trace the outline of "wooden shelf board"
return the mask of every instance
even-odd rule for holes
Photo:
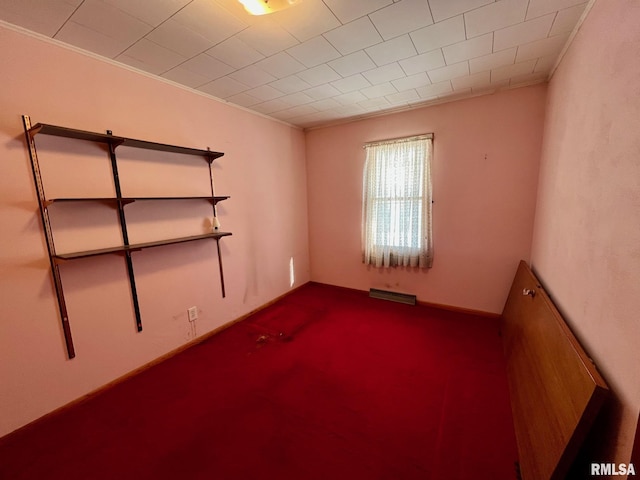
[[[122,146],[168,152],[173,153],[201,156],[205,157],[210,162],[224,155],[223,153],[206,150],[184,147],[153,142],[127,138],[125,138]]]
[[[160,246],[183,243],[205,239],[218,239],[223,237],[233,235],[229,232],[214,232],[210,233],[178,238],[167,239],[124,246],[125,245],[118,246],[79,252],[74,252],[63,254],[58,254],[53,257],[58,262],[107,254],[131,252]]]
[[[104,203],[110,205],[115,205],[117,201],[115,198],[109,197],[93,197],[89,198],[62,198],[46,199],[44,202],[44,206],[47,207],[55,203],[64,203],[87,202],[95,202]]]
[[[225,153],[201,149],[190,148],[129,138],[62,127],[48,124],[38,123],[29,129],[29,134],[33,137],[38,134],[57,136],[77,139],[109,144],[126,146],[136,148],[199,156],[203,157],[206,161],[210,163],[217,158],[222,157]]]
[[[91,132],[63,127],[47,124],[38,123],[29,129],[29,133],[32,137],[38,134],[42,134],[84,140],[101,143],[112,144],[120,144],[124,142],[125,138],[112,135]]]
[[[209,196],[174,196],[170,197],[122,197],[121,199],[125,205],[137,201],[175,200],[204,200],[216,204],[221,201],[227,200],[231,196],[217,196],[213,197]],[[47,199],[45,202],[45,207],[55,203],[91,202],[100,202],[110,204],[116,204],[118,200],[116,197],[79,197],[75,198],[61,198]]]

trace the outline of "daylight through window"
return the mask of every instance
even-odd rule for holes
[[[363,245],[363,262],[377,267],[404,266],[427,268],[432,267],[433,255],[431,232],[431,189],[430,166],[432,154],[432,135],[420,136],[366,144],[366,158],[363,182],[363,214],[362,223]]]

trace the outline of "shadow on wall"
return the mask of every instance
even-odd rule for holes
[[[591,463],[606,464],[613,463],[616,456],[617,445],[615,439],[619,438],[622,427],[624,407],[614,391],[610,390],[609,395],[596,418],[592,427],[568,475],[566,480],[581,480],[592,477],[591,472]],[[636,451],[638,448],[638,440],[636,435]]]
[[[636,432],[633,450],[632,452],[631,461],[635,466],[640,466],[640,416],[639,416],[636,427]]]

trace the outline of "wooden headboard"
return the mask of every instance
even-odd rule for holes
[[[608,387],[566,324],[547,294],[525,262],[520,263],[502,315],[502,328],[510,393],[520,460],[520,471],[523,480],[537,480],[564,479],[608,392]]]

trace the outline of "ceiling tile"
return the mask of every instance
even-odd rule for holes
[[[117,8],[107,4],[99,0],[85,0],[77,9],[71,18],[73,22],[84,26],[90,29],[100,33],[107,37],[122,41],[131,45],[141,38],[151,30],[153,27],[145,23]],[[119,26],[114,29],[114,25]]]
[[[206,54],[201,54],[186,61],[179,66],[187,70],[206,77],[210,81],[228,74],[234,71],[234,69],[228,65]]]
[[[520,86],[543,82],[547,80],[547,75],[544,73],[539,73],[533,72],[535,73],[526,74],[518,76],[514,76],[510,78],[509,86]]]
[[[406,103],[415,101],[420,100],[420,98],[415,89],[411,89],[393,94],[386,96],[388,101],[393,104]]]
[[[8,22],[48,36],[53,36],[64,24],[76,9],[82,2],[82,0],[49,0],[45,2],[36,0],[7,1],[0,2],[0,17],[4,20]]]
[[[371,59],[379,66],[381,66],[416,55],[416,51],[412,42],[408,35],[403,35],[366,49],[365,50]]]
[[[491,70],[491,79],[492,83],[518,76],[532,73],[536,63],[536,59],[501,67]]]
[[[303,92],[314,99],[318,100],[322,100],[330,97],[337,96],[342,93],[333,86],[329,84],[323,84],[315,87],[309,88]]]
[[[468,62],[464,61],[464,62],[446,66],[441,68],[429,71],[427,73],[432,82],[436,83],[452,79],[458,77],[469,75],[469,66]]]
[[[495,0],[429,0],[432,15],[435,22],[439,22],[448,18],[459,15],[471,10],[493,2]]]
[[[143,38],[117,57],[116,60],[143,70],[156,74],[161,74],[184,62],[186,58],[172,51]]]
[[[360,91],[353,91],[348,93],[347,93],[334,97],[336,101],[345,106],[356,104],[358,102],[368,100]]]
[[[383,97],[377,97],[379,98],[374,98],[359,102],[359,105],[363,107],[368,111],[377,111],[381,109],[390,105],[387,99]]]
[[[153,0],[153,7],[151,9],[147,0],[104,0],[104,2],[109,4],[154,27],[158,26],[190,2],[190,0]]]
[[[369,15],[376,28],[382,37],[387,40],[418,29],[433,23],[430,10],[428,4],[425,0],[402,0],[379,10]]]
[[[313,120],[319,120],[322,124],[328,120],[335,119],[335,115],[334,110],[336,109],[331,109],[329,110],[321,111],[301,117],[308,121]],[[337,108],[341,108],[341,104],[340,106],[339,103]],[[317,123],[319,122],[314,122]]]
[[[119,62],[124,65],[127,65],[136,69],[147,72],[151,74],[155,74],[159,75],[162,73],[159,68],[153,66],[139,60],[135,58],[124,55],[117,56]]]
[[[549,73],[555,65],[558,60],[558,55],[553,55],[540,58],[539,57],[533,72],[540,72]]]
[[[346,55],[376,44],[382,42],[382,38],[374,27],[369,18],[365,16],[357,20],[325,33],[324,36],[341,54]]]
[[[283,10],[272,15],[273,20],[290,33],[299,41],[303,42],[342,25],[335,16],[322,0],[304,0],[304,9],[300,8],[292,8]]]
[[[261,86],[254,88],[250,90],[246,91],[246,93],[256,98],[262,102],[275,99],[283,96],[282,92],[269,85],[261,85]]]
[[[354,20],[377,10],[385,6],[392,4],[394,0],[350,0],[346,1],[342,0],[324,0],[324,2],[331,10],[336,17],[344,24]]]
[[[430,52],[419,55],[402,60],[399,63],[407,75],[412,75],[416,73],[423,72],[445,66],[444,57],[441,48]]]
[[[568,40],[569,34],[565,33],[557,36],[550,37],[523,45],[519,46],[516,57],[516,62],[520,62],[531,59],[536,58],[553,55],[557,56],[560,52]]]
[[[388,95],[399,92],[391,83],[387,82],[380,84],[374,86],[362,89],[361,92],[369,99],[382,97]]]
[[[494,51],[498,51],[515,46],[520,45],[545,38],[548,36],[552,24],[556,14],[551,14],[539,18],[521,23],[513,26],[498,30],[494,34]]]
[[[340,54],[323,36],[319,36],[312,39],[288,49],[287,52],[307,67],[313,67],[334,59],[340,57]]]
[[[319,111],[323,111],[338,107],[341,105],[338,102],[331,98],[327,98],[313,102],[308,105],[314,108]]]
[[[372,85],[360,74],[356,74],[330,83],[342,93],[346,93],[365,88]]]
[[[306,67],[285,52],[281,52],[258,62],[255,65],[270,74],[277,78],[284,78],[301,71]]]
[[[275,88],[285,94],[289,94],[298,92],[309,88],[310,84],[306,82],[297,76],[293,75],[288,77],[283,78],[270,83],[269,85]]]
[[[468,98],[472,93],[472,88],[463,88],[465,89],[455,90],[447,94],[440,95],[438,98],[441,99],[445,99],[453,101]]]
[[[377,67],[371,59],[364,51],[359,51],[348,55],[328,62],[329,66],[343,77],[345,77]]]
[[[339,79],[340,75],[334,70],[326,64],[322,64],[317,66],[301,72],[297,74],[297,76],[311,85],[314,86],[333,81]]]
[[[55,39],[101,55],[108,58],[114,58],[131,45],[130,42],[112,38],[106,35],[71,21],[66,23],[62,29],[55,35]]]
[[[584,0],[530,0],[526,19],[528,20],[550,13],[554,12],[581,4],[585,6],[587,2]]]
[[[398,91],[402,91],[415,88],[424,86],[430,84],[431,82],[429,78],[425,72],[421,72],[401,79],[395,80],[391,82],[395,87]]]
[[[495,92],[498,89],[510,86],[509,85],[510,81],[511,80],[508,79],[497,82],[492,82],[488,85],[485,86],[473,87],[471,91],[475,94]]]
[[[275,77],[254,65],[250,65],[234,72],[228,75],[229,77],[250,87],[256,87],[276,80]]]
[[[239,39],[265,56],[269,56],[288,48],[298,44],[298,40],[272,20],[264,19],[264,22],[257,23],[247,28],[237,35]]]
[[[373,86],[379,84],[407,76],[404,71],[397,62],[395,62],[390,64],[367,71],[362,73]]]
[[[281,98],[282,101],[289,104],[289,107],[298,107],[302,105],[307,105],[313,102],[313,99],[307,95],[303,93],[298,92]]]
[[[488,55],[471,59],[469,61],[470,71],[472,74],[487,70],[512,64],[515,62],[515,58],[517,49],[516,47],[498,52]]]
[[[192,88],[196,88],[210,81],[210,78],[204,76],[188,70],[180,66],[178,66],[162,74],[162,77],[175,82]]]
[[[257,105],[253,107],[253,108],[261,113],[268,114],[291,107],[289,104],[279,99],[275,99]]]
[[[234,36],[229,38],[206,51],[207,54],[235,68],[241,68],[254,63],[264,58],[264,55],[248,45],[238,38]]]
[[[502,0],[487,5],[464,14],[467,38],[470,38],[487,33],[519,23],[524,21],[528,4],[528,0]]]
[[[556,16],[551,30],[550,35],[556,35],[562,33],[574,31],[573,30],[584,12],[587,3],[585,3],[559,11]]]
[[[335,119],[335,113],[332,111],[321,111],[314,113],[310,114],[301,116],[296,119],[296,125],[300,125],[305,128],[306,128],[322,124],[329,120]]]
[[[172,20],[168,20],[148,34],[146,38],[155,43],[186,57],[190,57],[201,53],[213,45],[211,41],[181,24]]]
[[[288,114],[284,113],[287,109],[283,110],[281,110],[271,113],[270,116],[276,119],[284,121],[289,121],[290,117],[291,119],[292,117],[290,113]]]
[[[247,27],[247,24],[209,0],[194,0],[175,14],[172,19],[208,39],[214,44],[220,42]]]
[[[464,22],[464,17],[461,15],[451,19],[425,27],[410,34],[412,40],[415,45],[418,52],[423,53],[445,46],[466,40]]]
[[[220,98],[226,98],[249,89],[249,87],[229,77],[221,77],[206,84],[198,88],[198,90],[205,92]]]
[[[348,104],[333,110],[338,117],[345,117],[360,114],[366,112],[360,105],[356,104]],[[367,98],[363,96],[363,102]]]
[[[477,87],[486,86],[490,84],[490,71],[485,71],[467,76],[460,77],[452,79],[451,82],[453,89],[457,91],[462,90],[469,88]]]
[[[284,110],[279,111],[273,114],[273,116],[279,119],[284,120],[288,120],[300,116],[305,115],[316,112],[318,111],[316,109],[308,105],[300,105]]]
[[[284,96],[278,99],[288,104],[290,107],[295,106],[302,105],[310,103],[314,100],[309,96],[302,92],[298,92]]]
[[[243,92],[226,98],[227,101],[244,107],[250,107],[261,102],[259,100],[245,92]]]
[[[477,37],[442,48],[443,53],[447,64],[454,64],[472,58],[486,55],[492,53],[493,41],[493,33],[489,33],[484,35]]]
[[[417,88],[416,90],[419,96],[424,99],[430,99],[449,93],[453,91],[450,81],[444,81]]]

